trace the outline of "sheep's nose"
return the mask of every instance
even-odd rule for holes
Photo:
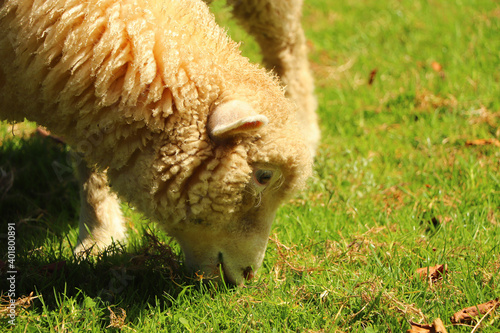
[[[252,268],[252,267],[248,266],[250,267],[245,268],[243,272],[243,275],[244,279],[248,281],[254,278],[254,272]]]

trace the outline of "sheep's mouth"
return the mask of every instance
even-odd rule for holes
[[[222,252],[219,252],[218,257],[218,265],[217,263],[218,272],[220,275],[221,279],[234,285],[243,284],[241,283],[237,283],[231,279],[225,268],[223,260],[223,256]],[[254,278],[254,272],[253,267],[249,266],[242,270],[242,276],[244,280],[248,281]]]

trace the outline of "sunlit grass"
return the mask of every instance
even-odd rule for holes
[[[470,332],[478,321],[454,326],[449,319],[458,310],[500,297],[500,148],[496,144],[500,138],[500,4],[494,1],[348,1],[306,0],[303,19],[310,50],[311,65],[315,75],[323,136],[309,188],[279,210],[272,232],[264,264],[257,277],[244,288],[212,287],[184,274],[182,264],[172,259],[181,258],[179,247],[154,225],[149,224],[134,209],[124,206],[131,238],[122,255],[106,254],[100,259],[78,264],[70,251],[77,238],[78,194],[73,176],[69,172],[60,184],[53,170],[53,160],[68,164],[66,148],[55,142],[25,135],[12,136],[10,126],[1,125],[0,169],[14,178],[14,186],[0,199],[2,222],[16,221],[18,232],[17,258],[19,267],[18,296],[37,295],[28,309],[20,309],[14,331],[100,331],[104,330],[186,332],[230,331],[295,332],[403,332],[410,328],[409,321],[428,323],[441,317],[449,332]],[[256,44],[232,22],[227,30],[236,39],[243,39],[242,52],[255,62],[260,59]],[[449,269],[441,280],[431,283],[414,274],[419,267],[447,264]],[[500,328],[500,310],[494,310],[480,322],[482,332],[497,332]],[[222,25],[231,17],[229,11],[216,1],[214,7]],[[11,329],[7,321],[0,318],[0,328]]]

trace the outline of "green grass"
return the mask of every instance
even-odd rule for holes
[[[449,332],[471,332],[479,320],[463,325],[453,325],[449,318],[458,310],[500,297],[500,146],[467,144],[474,139],[500,139],[500,2],[491,0],[423,1],[350,1],[306,0],[303,20],[309,42],[312,66],[316,79],[323,138],[309,188],[278,211],[262,270],[245,288],[211,287],[185,275],[180,262],[171,259],[181,255],[178,246],[131,208],[125,207],[132,239],[122,255],[104,254],[101,259],[78,264],[70,252],[77,238],[78,192],[71,172],[64,172],[59,179],[54,171],[54,161],[67,166],[67,149],[51,140],[10,135],[10,126],[1,125],[0,165],[4,180],[13,179],[14,184],[6,194],[0,190],[2,224],[15,221],[17,230],[17,296],[36,296],[19,311],[14,328],[0,313],[0,331],[11,329],[16,332],[81,331],[250,332],[403,332],[410,328],[410,321],[429,323],[441,317]],[[230,21],[228,31],[237,40],[244,39],[241,50],[255,62],[260,59],[255,42]],[[419,267],[448,264],[448,271],[443,279],[432,284],[414,275]],[[496,309],[482,320],[475,332],[499,332],[500,310]],[[229,11],[216,1],[213,6],[222,25],[230,18]],[[6,275],[2,269],[0,288],[6,294]],[[372,84],[368,84],[371,71],[377,70]],[[2,249],[0,260],[8,260]],[[0,245],[6,247],[5,236]]]

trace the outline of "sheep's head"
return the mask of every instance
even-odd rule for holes
[[[186,266],[193,271],[206,276],[223,276],[224,280],[238,285],[251,278],[262,263],[272,223],[279,205],[303,184],[310,172],[311,160],[308,149],[299,136],[295,124],[288,120],[277,126],[264,115],[257,113],[249,104],[239,101],[232,101],[220,105],[210,114],[207,124],[207,131],[214,148],[214,158],[202,165],[187,189],[187,216],[180,222],[175,224],[169,231],[180,243],[185,256]]]

